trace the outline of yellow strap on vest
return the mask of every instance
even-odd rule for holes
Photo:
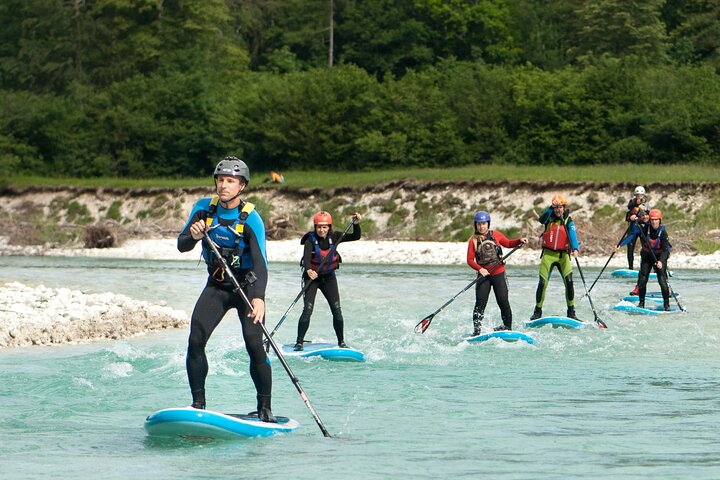
[[[242,208],[241,213],[246,213],[245,218],[255,209],[255,205],[247,201]],[[211,200],[209,205],[212,212],[215,212],[219,201],[219,196],[215,195]],[[206,218],[206,225],[209,229],[212,225],[214,215],[211,215]],[[242,234],[244,229],[244,223],[239,223],[236,227],[236,231],[238,234]]]
[[[219,196],[215,195],[217,196],[213,196],[209,205],[211,207],[211,211],[214,212],[216,209],[217,205],[219,201]],[[213,215],[211,215],[206,218],[206,225],[208,229],[211,227],[213,219]]]
[[[243,207],[241,211],[241,213],[245,213],[246,217],[254,210],[255,206],[253,203],[247,202]],[[244,222],[243,222],[236,224],[236,231],[238,234],[242,234],[244,230]]]

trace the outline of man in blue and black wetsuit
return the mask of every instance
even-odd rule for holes
[[[205,382],[208,371],[208,363],[205,351],[206,344],[214,330],[228,311],[234,308],[238,311],[245,343],[250,359],[250,374],[257,392],[257,409],[260,420],[275,422],[271,409],[272,371],[263,346],[263,331],[259,323],[264,321],[265,307],[264,296],[268,278],[265,233],[262,219],[251,203],[244,202],[240,197],[249,182],[249,170],[246,164],[235,157],[228,157],[217,164],[214,175],[217,196],[200,199],[195,205],[186,224],[178,238],[178,251],[185,252],[192,250],[206,233],[217,246],[238,280],[242,281],[249,272],[253,272],[257,280],[242,287],[252,305],[251,311],[225,275],[221,264],[212,251],[204,242],[202,254],[209,274],[208,281],[198,300],[192,313],[186,365],[193,400],[192,407],[205,408]]]

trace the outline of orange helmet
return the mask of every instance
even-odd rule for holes
[[[650,219],[657,219],[662,220],[662,214],[661,210],[657,209],[651,209],[649,213]]]
[[[566,206],[567,202],[564,196],[560,194],[555,194],[552,198],[551,202],[552,206],[560,206],[558,205]]]
[[[325,225],[332,226],[332,217],[328,212],[324,211],[320,211],[314,215],[313,220],[316,226],[321,225]]]

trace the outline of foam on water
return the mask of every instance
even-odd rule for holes
[[[598,313],[610,328],[554,329],[547,327],[528,331],[536,340],[536,345],[492,341],[470,346],[461,337],[470,331],[474,292],[468,291],[435,317],[426,334],[414,334],[414,326],[472,280],[471,271],[460,267],[399,267],[344,264],[338,275],[348,344],[365,352],[368,360],[363,364],[288,359],[290,365],[323,422],[336,439],[324,439],[278,361],[273,357],[273,411],[302,422],[297,432],[275,438],[228,442],[149,439],[141,426],[147,414],[164,407],[186,405],[191,401],[184,366],[187,330],[165,331],[133,339],[51,347],[28,347],[0,350],[0,380],[3,384],[0,428],[5,478],[237,478],[427,478],[450,477],[559,478],[586,476],[616,478],[718,478],[720,471],[720,406],[719,351],[720,328],[714,298],[719,283],[717,271],[684,270],[673,265],[673,287],[681,291],[688,313],[657,317],[629,315],[609,310],[633,287],[627,280],[602,278],[591,293]],[[8,279],[95,292],[111,291],[144,300],[166,300],[170,306],[190,313],[205,279],[197,262],[158,262],[96,259],[0,258],[0,274]],[[207,385],[209,407],[242,414],[255,408],[255,397],[237,316],[233,312],[224,320],[207,345],[210,368]],[[269,327],[274,325],[300,289],[296,264],[273,264],[267,298]],[[515,328],[532,312],[537,269],[508,267]],[[333,341],[332,319],[322,295],[318,295],[307,339]],[[545,313],[564,313],[563,289],[556,274],[548,287]],[[277,334],[278,343],[293,342],[302,304],[297,305]],[[499,311],[492,295],[485,315],[488,328],[500,323]],[[580,319],[593,321],[587,300],[576,300]],[[587,268],[585,278],[593,280],[599,269]]]

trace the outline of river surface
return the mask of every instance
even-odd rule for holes
[[[720,329],[716,298],[720,281],[718,270],[685,270],[672,265],[675,275],[671,281],[688,313],[663,316],[631,316],[610,310],[634,283],[604,275],[591,293],[596,309],[609,328],[524,330],[536,338],[536,345],[496,341],[470,345],[461,340],[470,329],[474,294],[471,289],[437,315],[426,334],[416,335],[412,327],[473,280],[468,267],[343,265],[338,274],[348,343],[366,353],[368,361],[363,364],[292,358],[287,360],[333,439],[324,437],[278,361],[274,360],[273,412],[302,422],[297,432],[272,438],[225,441],[148,438],[142,426],[146,415],[158,409],[191,403],[184,366],[187,330],[166,331],[124,340],[49,347],[30,347],[0,350],[0,434],[2,478],[139,478],[143,479],[194,478],[310,479],[323,478],[570,478],[720,478]],[[36,257],[0,257],[0,281],[19,281],[32,286],[66,287],[92,293],[111,291],[144,300],[161,300],[189,314],[206,278],[198,262]],[[237,317],[229,314],[209,341],[208,408],[230,413],[254,410],[254,393]],[[296,264],[272,263],[268,291],[268,325],[273,327],[299,290],[299,268]],[[532,311],[537,275],[535,267],[507,267],[516,329]],[[334,341],[329,309],[319,293],[307,339]],[[548,288],[545,313],[565,314],[563,284],[555,272]],[[276,337],[283,343],[293,342],[301,305],[297,305]],[[491,323],[500,324],[499,311],[492,296],[486,313]],[[587,299],[577,302],[580,318],[593,320]],[[589,285],[600,269],[583,269]],[[577,293],[583,285],[575,272]]]

